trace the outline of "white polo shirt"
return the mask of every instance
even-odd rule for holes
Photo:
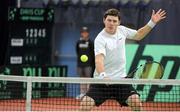
[[[126,64],[125,47],[125,42],[126,38],[132,39],[135,35],[136,35],[137,31],[126,27],[121,25],[122,26],[118,26],[116,33],[112,35],[108,33],[103,29],[97,36],[95,39],[94,43],[94,47],[95,55],[102,53],[105,57],[104,62],[105,71],[106,75],[112,79],[121,78],[127,77],[126,76]],[[99,75],[95,69],[94,76],[96,78],[100,77],[99,76]]]

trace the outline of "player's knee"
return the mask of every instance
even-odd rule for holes
[[[82,111],[86,111],[90,110],[94,107],[95,103],[93,99],[92,98],[88,96],[84,96],[80,104],[80,110]]]
[[[137,111],[142,110],[142,104],[140,99],[138,95],[136,94],[132,95],[128,98],[128,104],[132,109],[133,110]]]

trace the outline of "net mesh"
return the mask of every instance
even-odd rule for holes
[[[80,108],[80,104],[82,103],[81,99],[77,99],[76,96],[80,94],[80,84],[90,84],[90,85],[94,84],[107,86],[111,88],[108,92],[106,89],[102,90],[105,94],[102,95],[94,91],[94,95],[104,98],[110,95],[109,99],[105,100],[100,106],[95,106],[91,109],[94,111],[130,111],[133,109],[128,106],[125,106],[119,103],[119,101],[115,99],[114,95],[117,88],[113,89],[113,85],[132,85],[135,90],[139,93],[142,104],[142,111],[180,111],[180,80],[176,79],[160,79],[162,80],[154,79],[149,80],[145,79],[132,79],[110,80],[112,81],[106,80],[97,79],[89,78],[80,78],[58,77],[36,77],[14,76],[0,75],[0,111],[23,111],[27,110],[38,111],[78,111]],[[104,88],[99,85],[98,91]],[[87,101],[86,105],[87,107],[90,101]],[[122,93],[126,94],[124,89]],[[121,96],[123,94],[119,94],[117,95]]]

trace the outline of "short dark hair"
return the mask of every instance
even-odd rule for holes
[[[120,21],[120,11],[114,8],[110,8],[112,9],[109,9],[105,12],[103,17],[104,17],[105,20],[108,15],[113,16],[119,17],[118,18]]]

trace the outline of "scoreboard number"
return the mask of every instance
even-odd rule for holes
[[[33,37],[37,38],[38,37],[42,37],[42,38],[46,37],[46,29],[45,28],[41,29],[33,28],[27,28],[26,31],[26,37]]]

